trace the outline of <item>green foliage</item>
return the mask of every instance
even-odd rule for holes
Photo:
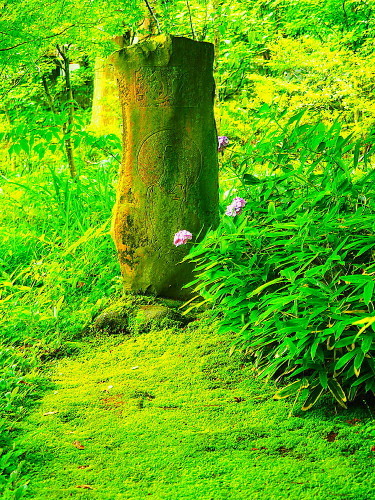
[[[107,0],[102,0],[90,3],[79,0],[59,1],[47,6],[40,0],[24,0],[20,2],[12,0],[8,3],[3,5],[0,23],[0,29],[4,35],[1,41],[0,52],[1,60],[7,63],[23,64],[25,69],[47,54],[56,43],[65,44],[74,41],[76,45],[81,47],[87,45],[86,51],[92,53],[96,51],[100,53],[113,51],[109,38],[122,31],[125,22],[132,26],[136,26],[142,18],[142,11],[138,1],[132,0],[121,6]]]
[[[194,258],[202,263],[196,286],[206,301],[220,306],[224,316],[222,329],[239,332],[238,343],[252,354],[258,372],[283,378],[287,385],[278,394],[278,398],[301,392],[307,409],[326,391],[341,402],[372,389],[373,319],[373,195],[371,168],[375,111],[373,102],[374,72],[372,1],[360,0],[299,0],[288,0],[209,2],[195,1],[171,0],[154,5],[161,31],[216,43],[216,72],[219,133],[231,137],[231,147],[226,151],[222,180],[222,190],[243,195],[249,203],[238,220],[224,218],[221,227],[197,248]],[[38,0],[11,0],[2,6],[0,58],[1,69],[0,148],[0,321],[2,349],[0,360],[0,411],[5,418],[1,422],[0,491],[4,499],[20,498],[27,492],[21,465],[24,448],[14,444],[14,424],[24,417],[37,395],[39,380],[30,376],[48,360],[78,351],[85,326],[120,288],[114,249],[108,233],[120,148],[119,139],[103,130],[101,137],[93,137],[88,128],[94,58],[110,54],[115,49],[111,36],[129,33],[129,39],[146,34],[140,25],[147,9],[142,3],[131,0],[121,5],[110,0],[91,2],[59,0],[47,7]],[[66,82],[59,66],[56,44],[67,50],[71,62],[82,62],[81,69],[71,72],[74,102],[66,94]],[[78,174],[74,181],[69,178],[65,147],[68,140],[72,143]],[[68,125],[74,107],[74,123]]]
[[[25,449],[13,444],[16,422],[25,416],[37,395],[41,377],[34,373],[45,361],[73,353],[79,349],[82,332],[93,316],[107,301],[107,297],[119,291],[118,269],[114,250],[109,233],[109,220],[114,198],[113,183],[114,165],[110,157],[95,164],[95,170],[91,167],[73,181],[64,167],[62,171],[52,169],[48,172],[38,171],[25,175],[2,180],[0,198],[2,208],[0,222],[0,322],[2,350],[0,356],[0,447],[2,451],[0,457],[0,491],[4,498],[20,498],[26,486],[22,478],[22,457]]]
[[[302,392],[307,398],[304,409],[310,408],[324,392],[329,392],[343,406],[357,395],[375,391],[373,290],[375,270],[374,203],[373,171],[359,172],[358,165],[360,145],[342,137],[337,123],[328,130],[320,123],[312,125],[299,125],[300,114],[294,116],[271,142],[267,131],[254,145],[249,146],[251,155],[236,170],[243,183],[242,194],[248,201],[245,212],[234,219],[224,215],[220,227],[205,238],[189,256],[197,265],[196,291],[222,312],[221,331],[238,333],[237,344],[250,354],[254,362],[254,368],[259,375],[293,381],[275,396],[284,397]],[[251,162],[258,163],[261,156],[270,175],[256,176],[249,173]]]
[[[115,160],[119,163],[121,147],[120,139],[115,134],[109,134],[97,137],[84,129],[82,117],[71,131],[65,132],[63,126],[66,121],[67,113],[63,110],[57,114],[42,110],[39,114],[35,114],[40,110],[30,106],[30,116],[27,112],[23,112],[23,120],[17,120],[17,125],[0,135],[0,139],[6,140],[10,157],[14,159],[20,171],[32,171],[39,167],[41,161],[48,162],[52,158],[61,157],[61,161],[65,161],[62,153],[64,146],[64,141],[69,137],[72,141],[75,148],[85,148],[87,158],[96,160],[100,158],[105,162]],[[80,161],[79,170],[84,168]]]
[[[222,101],[220,105],[220,120],[223,133],[242,142],[246,141],[251,131],[251,124],[248,119],[249,110],[256,110],[264,103],[277,105],[282,109],[288,108],[290,114],[286,119],[301,109],[309,110],[304,121],[309,122],[317,111],[326,126],[336,120],[340,121],[346,133],[353,133],[358,137],[363,137],[372,132],[375,113],[372,96],[374,81],[373,40],[373,7],[372,2],[332,0],[328,2],[309,0],[296,2],[291,0],[260,2],[248,0],[245,4],[233,1],[222,6],[223,10],[218,28],[220,35],[220,44],[217,79],[218,91]]]

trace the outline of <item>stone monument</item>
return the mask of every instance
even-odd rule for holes
[[[185,229],[193,234],[193,241],[199,241],[209,229],[218,226],[218,181],[217,136],[213,112],[214,92],[213,67],[214,49],[212,44],[181,37],[158,35],[120,50],[113,55],[113,61],[116,67],[123,118],[123,155],[113,219],[112,233],[117,249],[126,291],[130,291],[180,299],[188,298],[189,292],[182,286],[193,278],[192,265],[181,261],[188,252],[191,243],[174,247],[173,240],[175,233]]]

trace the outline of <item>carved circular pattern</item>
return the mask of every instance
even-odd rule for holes
[[[159,186],[169,192],[174,192],[177,185],[188,186],[195,184],[198,180],[201,172],[202,164],[202,154],[195,142],[178,136],[172,129],[164,129],[155,132],[148,136],[142,143],[138,153],[137,163],[139,175],[143,183],[149,186]]]

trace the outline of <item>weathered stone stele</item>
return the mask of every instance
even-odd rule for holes
[[[189,296],[189,292],[181,287],[192,279],[192,265],[181,261],[188,251],[188,245],[173,246],[174,233],[184,229],[191,232],[195,242],[218,223],[218,182],[217,137],[213,111],[214,83],[212,70],[214,53],[213,45],[205,42],[196,42],[188,38],[164,36],[156,36],[116,52],[113,57],[117,73],[123,117],[123,155],[113,220],[112,233],[117,248],[126,290],[140,293],[152,293],[160,296],[183,299]]]

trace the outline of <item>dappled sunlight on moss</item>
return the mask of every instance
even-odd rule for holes
[[[355,490],[359,495],[372,484],[371,476],[363,470],[363,460],[368,459],[371,441],[354,426],[347,425],[348,414],[317,418],[287,417],[293,404],[283,401],[271,401],[274,387],[253,379],[249,364],[243,365],[239,353],[228,359],[229,340],[217,335],[215,325],[202,320],[182,329],[157,330],[134,337],[119,337],[88,346],[78,357],[56,361],[52,377],[56,385],[43,399],[41,405],[23,424],[22,445],[28,449],[26,457],[30,464],[31,487],[27,498],[57,500],[66,498],[111,500],[152,498],[158,499],[291,498],[355,498],[348,496]],[[337,441],[330,443],[324,437],[335,428],[338,435]],[[77,487],[82,485],[91,486],[90,490]],[[356,450],[352,455],[346,449]]]

